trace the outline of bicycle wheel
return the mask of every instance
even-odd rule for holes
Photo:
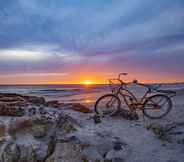
[[[154,95],[146,99],[143,105],[143,111],[144,115],[148,117],[148,118],[155,119],[159,119],[165,116],[171,111],[172,107],[172,103],[171,99],[167,96],[166,95],[158,94],[159,95]]]
[[[121,105],[121,103],[120,99],[116,96],[112,94],[109,94],[105,95],[101,97],[96,101],[95,106],[95,112],[98,114],[106,116],[110,116],[115,114],[119,109]]]

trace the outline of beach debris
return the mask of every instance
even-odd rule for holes
[[[84,113],[92,113],[92,110],[91,110],[87,107],[79,103],[73,103],[71,109],[77,111]]]
[[[101,119],[100,115],[96,114],[93,116],[94,123],[96,124],[101,123]]]
[[[119,116],[124,118],[128,120],[138,120],[139,118],[138,113],[137,115],[136,111],[133,111],[124,109],[120,109],[114,116]]]
[[[6,132],[6,128],[5,124],[1,123],[0,124],[0,138],[4,136],[5,136]]]
[[[169,142],[170,143],[175,142],[180,143],[184,143],[182,142],[184,139],[184,122],[175,122],[167,124],[159,123],[152,123],[147,126],[147,129],[151,129],[158,139],[162,140],[163,141]]]
[[[113,147],[113,149],[112,149],[106,153],[105,160],[107,161],[118,162],[122,162],[126,160],[130,154],[131,152],[129,147],[128,144],[122,143],[122,142],[118,140],[119,141],[114,142]]]

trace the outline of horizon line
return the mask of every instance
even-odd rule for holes
[[[82,83],[42,83],[36,84],[38,83],[28,84],[24,83],[26,84],[18,84],[20,83],[16,84],[8,84],[10,83],[6,84],[1,84],[0,82],[0,86],[40,86],[44,85],[42,86],[57,85],[86,85]],[[140,83],[149,84],[184,84],[184,82],[142,82]],[[107,85],[110,83],[91,83],[93,84],[89,84],[92,85]]]

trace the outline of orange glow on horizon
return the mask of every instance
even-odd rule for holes
[[[98,71],[82,70],[79,72],[74,71],[66,73],[63,74],[59,72],[55,73],[44,73],[16,74],[0,75],[0,84],[82,84],[88,86],[92,85],[93,84],[108,84],[108,79],[112,78],[116,78],[121,71]],[[129,71],[127,76],[121,78],[124,80],[122,81],[129,82],[135,79],[136,79],[140,82],[145,83],[169,83],[184,82],[184,78],[183,74],[182,76],[178,74],[164,73],[158,72],[156,73],[147,71],[140,73],[135,72],[132,70],[133,71]]]
[[[88,86],[95,83],[93,83],[93,82],[89,80],[86,80],[82,83],[87,86]]]

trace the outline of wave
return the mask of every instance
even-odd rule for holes
[[[54,92],[52,93],[59,92],[78,92],[82,90],[78,88],[68,89],[70,88],[66,89],[45,89],[39,90],[37,91],[44,92]]]
[[[100,88],[87,88],[89,89],[83,88],[78,87],[76,88],[49,88],[41,89],[33,90],[29,93],[36,95],[40,95],[46,97],[68,97],[72,96],[90,94],[95,93],[97,93],[103,90]]]

